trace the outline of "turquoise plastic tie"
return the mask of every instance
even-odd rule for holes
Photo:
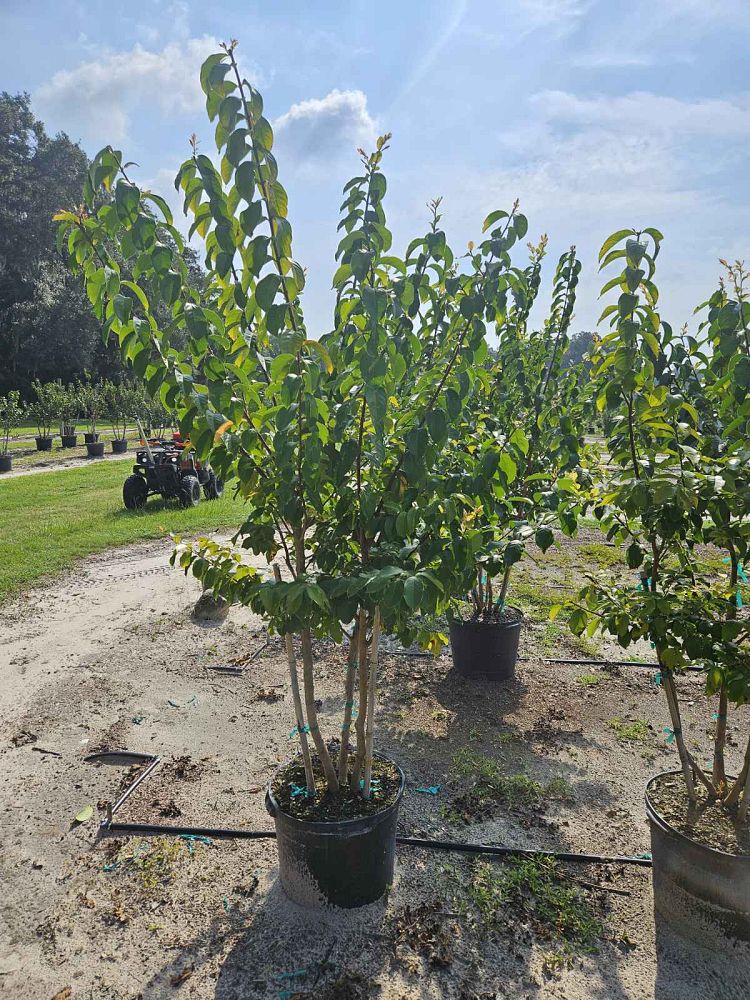
[[[416,788],[416,792],[423,793],[431,795],[437,795],[441,790],[442,785],[433,785],[435,786],[420,787]]]
[[[314,794],[305,786],[300,786],[293,782],[289,782],[292,797],[310,797]]]
[[[297,735],[301,733],[310,733],[310,728],[307,724],[300,729],[299,726],[295,726],[289,733],[288,739],[292,739]]]
[[[657,671],[651,678],[651,683],[658,687],[661,686],[662,678],[661,671]]]

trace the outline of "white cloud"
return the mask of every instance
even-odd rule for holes
[[[34,95],[36,109],[74,136],[98,142],[121,142],[127,138],[131,119],[136,111],[155,106],[164,113],[187,113],[199,110],[204,102],[199,81],[199,68],[206,56],[218,49],[218,41],[208,36],[169,43],[160,51],[150,51],[138,43],[128,52],[106,53],[71,70],[57,71],[49,81],[38,88]]]
[[[750,131],[750,95],[744,94],[728,98],[690,101],[644,92],[638,92],[623,96],[584,98],[562,91],[544,91],[532,97],[532,103],[538,112],[549,122],[557,121],[582,126],[598,125],[623,131],[721,136],[741,138]]]
[[[342,90],[334,89],[321,99],[313,98],[292,105],[289,110],[274,121],[273,126],[283,156],[287,156],[295,166],[313,166],[325,164],[341,154],[349,154],[359,146],[369,147],[373,144],[377,133],[375,121],[368,111],[366,95],[360,90]]]
[[[531,25],[538,26],[543,26],[576,19],[582,17],[590,7],[594,0],[517,0],[522,14]]]

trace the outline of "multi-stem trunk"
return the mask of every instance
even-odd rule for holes
[[[295,713],[297,732],[300,738],[301,751],[304,764],[308,795],[312,797],[315,793],[315,782],[307,734],[307,728],[300,693],[297,665],[292,635],[287,632],[284,637],[289,669]],[[281,583],[281,575],[278,565],[274,564],[273,570],[276,583]]]
[[[314,663],[310,628],[302,629],[301,635],[305,704],[309,731],[316,748],[326,780],[328,792],[335,794],[339,792],[339,781],[330,754],[320,732],[315,702],[314,679]]]
[[[376,606],[373,617],[372,636],[370,654],[370,665],[368,682],[367,722],[366,729],[363,798],[370,799],[373,753],[374,725],[375,701],[377,686],[379,641],[380,635],[380,608]]]
[[[504,607],[508,589],[512,566],[507,566],[504,574],[500,592],[497,601],[497,606],[501,611]]]
[[[691,758],[687,751],[682,731],[680,711],[673,677],[671,672],[662,662],[657,649],[663,686],[666,696],[672,724],[672,733],[677,747],[684,778],[688,793],[688,797],[692,800],[696,799]]]
[[[742,797],[738,812],[738,820],[742,823],[747,821],[750,808],[750,742],[749,740],[744,769],[745,775]]]
[[[748,781],[750,781],[750,739],[749,737],[746,749],[743,765],[735,781],[724,799],[724,804],[728,806],[736,805],[739,801],[744,789],[743,804],[746,811],[750,802],[750,788],[748,788]]]
[[[712,780],[714,785],[720,793],[726,786],[725,759],[724,752],[727,729],[727,712],[728,702],[726,688],[722,683],[719,695],[719,701],[716,730],[714,742],[714,762],[712,772]]]
[[[355,791],[359,788],[365,759],[366,725],[368,710],[368,694],[369,646],[365,628],[360,632],[359,660],[358,669],[359,691],[358,715],[356,720],[355,727],[357,738],[357,751],[351,775],[350,782]]]
[[[338,763],[338,778],[341,786],[345,785],[348,777],[350,737],[354,703],[354,688],[360,654],[360,647],[362,635],[366,641],[367,621],[365,609],[360,609],[354,628],[350,644],[347,660],[347,669],[345,681],[345,694],[344,717]]]
[[[725,759],[724,752],[726,740],[728,699],[725,685],[722,683],[719,694],[719,703],[714,744],[713,782],[720,794],[726,789]],[[737,612],[736,594],[738,581],[738,561],[734,548],[730,543],[730,588],[731,592],[730,605],[727,611],[727,618],[732,619],[736,618]]]

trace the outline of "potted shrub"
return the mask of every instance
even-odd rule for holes
[[[465,473],[459,489],[475,498],[477,515],[465,523],[465,538],[476,555],[473,571],[465,583],[468,599],[456,600],[450,612],[450,634],[454,666],[464,676],[503,680],[514,674],[522,622],[521,611],[507,603],[513,567],[522,559],[531,538],[544,553],[554,541],[553,528],[559,525],[569,534],[575,529],[576,520],[567,501],[572,484],[568,477],[579,465],[584,403],[580,385],[581,365],[563,366],[580,267],[574,247],[560,257],[555,274],[550,315],[539,330],[528,330],[528,318],[540,288],[540,274],[547,241],[544,236],[537,246],[532,245],[529,265],[509,286],[510,303],[496,318],[497,347],[487,369],[487,377],[474,395],[463,440],[471,444],[471,451],[452,451],[450,458],[458,480]],[[510,221],[519,237],[526,234],[526,218],[512,213]],[[504,214],[495,213],[493,224],[504,222]],[[502,230],[495,230],[490,238],[503,238]]]
[[[102,380],[95,382],[89,379],[83,383],[79,383],[78,393],[83,407],[83,411],[87,422],[88,430],[84,435],[84,439],[89,457],[102,457],[104,453],[104,442],[99,442],[98,422],[105,412],[105,399]]]
[[[10,472],[12,468],[12,456],[9,446],[9,440],[11,431],[14,427],[19,426],[23,411],[20,399],[20,393],[16,390],[12,390],[5,396],[0,398],[0,473]]]
[[[128,425],[136,412],[137,404],[136,394],[132,386],[127,383],[120,383],[106,382],[103,388],[104,396],[104,407],[113,432],[112,449],[112,454],[124,454],[127,450],[127,431]]]
[[[693,338],[676,336],[658,314],[654,269],[662,234],[651,229],[619,231],[604,243],[600,257],[603,266],[622,261],[625,267],[603,287],[617,290],[618,300],[603,310],[612,328],[600,341],[594,373],[598,409],[609,414],[606,449],[609,454],[585,498],[610,539],[624,543],[628,565],[639,572],[639,585],[614,585],[592,578],[570,607],[570,624],[575,632],[605,630],[624,647],[638,639],[649,639],[660,665],[655,680],[664,692],[670,723],[664,734],[678,752],[680,770],[654,776],[647,789],[647,812],[651,828],[655,907],[678,931],[709,946],[726,947],[727,937],[750,942],[750,733],[745,719],[741,743],[745,756],[733,775],[723,761],[729,708],[750,702],[750,631],[739,590],[748,553],[747,516],[750,506],[744,426],[749,406],[748,307],[742,297],[741,281],[732,300],[723,286],[709,302],[704,346]],[[702,763],[686,738],[678,694],[679,675],[690,662],[704,666],[706,693],[716,699],[713,766]],[[727,553],[728,574],[720,579],[700,544],[709,542]]]
[[[380,168],[389,137],[384,135],[345,190],[333,330],[316,341],[306,331],[300,300],[306,274],[292,256],[286,197],[271,150],[274,136],[259,93],[240,77],[232,43],[206,61],[200,74],[220,153],[220,167],[195,149],[175,179],[194,218],[190,232],[203,236],[215,303],[203,307],[180,258],[170,252],[163,233],[182,245],[164,200],[138,188],[123,168],[121,154],[107,147],[94,159],[84,195],[86,209],[58,214],[73,260],[90,284],[104,260],[115,277],[95,298],[94,310],[142,374],[150,392],[176,413],[181,432],[224,481],[234,480],[253,511],[236,536],[240,550],[208,540],[181,544],[174,558],[217,595],[251,606],[286,640],[298,754],[270,780],[266,802],[276,822],[282,886],[299,903],[356,906],[381,898],[393,875],[396,819],[405,779],[397,765],[373,749],[381,630],[437,648],[442,640],[414,616],[442,613],[465,567],[453,544],[466,509],[449,495],[440,459],[451,443],[445,400],[449,389],[465,408],[477,359],[486,353],[484,317],[496,313],[499,282],[509,267],[506,251],[495,245],[456,263],[436,222],[405,261],[391,254],[384,208],[386,181]],[[348,641],[342,717],[316,705],[314,642],[319,637]],[[242,547],[280,561],[271,576],[241,561]],[[139,278],[133,282],[119,276],[118,257],[127,259],[139,253]],[[168,305],[171,325],[161,329],[154,307]],[[172,349],[175,328],[186,334],[186,350]]]
[[[77,441],[76,429],[78,417],[80,413],[80,401],[75,385],[64,385],[58,381],[55,389],[57,400],[57,414],[60,421],[61,448],[71,448],[76,447]]]
[[[58,414],[57,410],[59,401],[56,383],[41,383],[39,379],[34,379],[32,383],[34,398],[28,406],[27,413],[37,426],[36,447],[38,451],[48,451],[52,449],[53,438],[51,434],[51,427]]]

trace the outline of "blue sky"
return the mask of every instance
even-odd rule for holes
[[[281,178],[289,192],[296,256],[308,270],[306,313],[312,334],[327,330],[340,188],[357,171],[356,146],[369,146],[380,132],[394,132],[384,168],[390,184],[386,206],[397,248],[425,230],[428,199],[443,195],[444,225],[455,250],[477,235],[485,214],[518,198],[530,222],[529,236],[548,232],[551,251],[542,298],[548,299],[550,270],[558,254],[574,242],[585,266],[573,329],[592,328],[600,311],[595,255],[603,239],[615,228],[657,226],[666,234],[659,270],[664,318],[679,326],[715,288],[719,257],[750,258],[750,0],[721,4],[707,0],[381,0],[278,0],[274,3],[134,0],[126,4],[75,0],[0,0],[0,88],[31,92],[35,110],[52,131],[65,130],[91,153],[111,141],[140,165],[139,179],[175,199],[171,179],[188,150],[187,137],[195,130],[206,152],[213,148],[197,77],[200,62],[224,39],[238,37],[243,68],[261,89],[276,132]]]

